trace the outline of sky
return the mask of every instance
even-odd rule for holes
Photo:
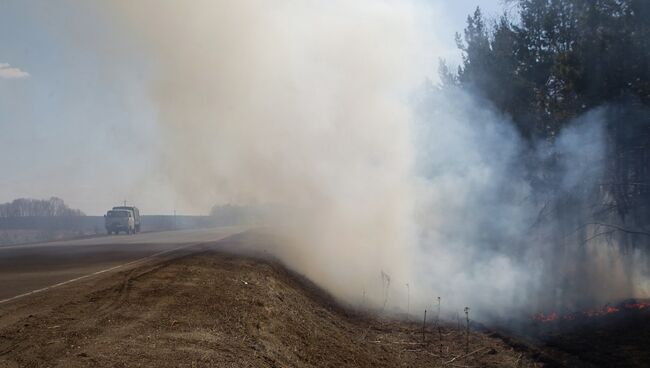
[[[147,86],[156,78],[157,61],[140,39],[129,34],[128,30],[108,16],[95,3],[78,0],[42,1],[0,0],[0,133],[0,204],[21,197],[38,198],[61,197],[68,205],[93,215],[102,214],[109,208],[125,200],[138,205],[145,214],[168,214],[175,210],[182,214],[202,214],[210,209],[212,202],[200,208],[186,204],[175,192],[173,187],[159,169],[164,164],[159,153],[165,149],[159,136],[157,110]],[[431,78],[435,79],[437,58],[442,57],[456,63],[461,59],[454,43],[454,32],[463,30],[467,15],[478,5],[489,15],[498,15],[504,7],[501,0],[421,0],[438,15],[432,22],[432,30],[443,51],[431,56]]]

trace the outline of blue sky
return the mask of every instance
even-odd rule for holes
[[[21,78],[0,78],[0,163],[3,173],[0,177],[0,201],[7,201],[17,197],[40,197],[59,196],[74,206],[95,214],[109,202],[117,202],[130,195],[129,187],[135,174],[151,163],[152,158],[147,156],[147,146],[153,133],[153,114],[148,105],[145,88],[146,60],[134,50],[129,61],[116,59],[113,64],[98,59],[101,55],[96,48],[108,37],[128,40],[128,35],[121,35],[119,29],[105,23],[104,17],[90,8],[68,2],[4,1],[0,7],[0,42],[3,46],[0,55],[0,62],[29,74]],[[122,69],[118,73],[106,71],[106,65]],[[120,47],[128,48],[134,46],[124,42]],[[89,41],[101,43],[90,46]],[[96,194],[108,190],[113,193]],[[108,154],[117,150],[120,154]]]
[[[154,152],[158,141],[156,134],[156,111],[147,94],[147,85],[156,66],[156,59],[150,59],[140,44],[117,24],[113,24],[93,2],[65,0],[57,1],[37,1],[3,0],[0,4],[0,132],[0,203],[19,197],[45,198],[57,195],[74,207],[91,214],[100,214],[107,208],[125,199],[137,202],[149,212],[171,213],[178,204],[172,192],[151,168],[160,165]],[[458,58],[454,43],[454,31],[461,31],[467,15],[479,4],[488,15],[497,15],[503,7],[501,0],[449,1],[428,1],[440,15],[436,22],[436,36],[448,49],[447,59]],[[146,191],[135,189],[143,185],[150,187]],[[111,48],[119,48],[120,52],[113,53]]]

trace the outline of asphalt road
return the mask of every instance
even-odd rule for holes
[[[211,229],[171,231],[130,235],[117,235],[86,239],[0,247],[0,303],[7,302],[27,293],[98,273],[109,272],[125,264],[190,246],[194,244],[217,241],[241,232],[242,228],[216,228]]]

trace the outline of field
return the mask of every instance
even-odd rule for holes
[[[228,244],[204,245],[197,249],[185,250],[118,272],[90,279],[0,305],[0,367],[116,367],[139,366],[175,367],[179,366],[252,367],[467,367],[529,367],[542,366],[539,355],[526,347],[488,331],[472,331],[466,347],[466,333],[455,325],[427,326],[423,340],[422,322],[402,322],[386,317],[372,317],[344,309],[336,304],[331,297],[307,280],[288,271],[276,262],[230,253],[241,239],[234,238]]]

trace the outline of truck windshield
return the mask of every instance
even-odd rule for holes
[[[129,217],[129,212],[127,211],[108,211],[107,217]]]

